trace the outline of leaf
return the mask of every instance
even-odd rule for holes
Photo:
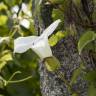
[[[55,46],[57,44],[58,40],[58,38],[54,35],[53,35],[49,38],[49,42],[50,46]]]
[[[7,0],[4,0],[4,2],[9,6],[7,7],[11,7],[15,5],[20,4],[22,0],[9,0],[11,1]]]
[[[6,62],[4,61],[0,61],[0,73],[1,71],[6,64]]]
[[[4,3],[0,3],[0,11],[3,10],[7,10],[8,9],[6,5]]]
[[[94,31],[88,31],[82,35],[79,40],[78,45],[78,49],[80,55],[82,51],[86,45],[96,39],[96,35]]]
[[[66,36],[66,32],[58,31],[57,33],[53,35],[49,38],[49,42],[50,46],[55,46],[60,40]]]
[[[2,70],[2,69],[7,63],[7,61],[9,61],[13,60],[11,53],[8,51],[3,51],[2,56],[0,58],[0,70]]]
[[[52,17],[54,20],[61,19],[63,22],[64,20],[64,16],[62,12],[58,9],[53,9],[52,13]]]
[[[11,53],[6,53],[8,54],[4,54],[0,59],[0,60],[4,61],[8,61],[12,60],[12,56]]]
[[[61,66],[59,61],[56,57],[52,56],[52,57],[45,58],[45,62],[44,60],[45,64],[45,65],[47,69],[47,70],[53,72],[59,69],[60,67]]]
[[[71,80],[70,85],[74,84],[75,83],[76,83],[78,77],[81,73],[83,68],[84,68],[83,64],[81,64],[80,67],[75,70],[74,70]]]
[[[76,69],[73,73],[73,75],[71,79],[70,85],[74,84],[75,82],[76,84],[76,81],[81,72],[81,68]]]
[[[8,17],[5,15],[0,15],[0,26],[5,25],[7,23]]]
[[[8,36],[9,31],[10,31],[8,27],[9,26],[4,25],[6,26],[0,26],[0,36]]]
[[[72,96],[78,96],[78,94],[74,93],[73,92]]]
[[[92,72],[88,72],[84,77],[84,79],[88,80],[90,82],[95,82],[96,80],[96,71],[90,71]]]
[[[0,76],[0,90],[2,88],[3,90],[4,86],[4,78]],[[2,95],[0,94],[0,96],[4,96]]]
[[[58,31],[56,34],[56,36],[58,39],[59,40],[63,38],[67,35],[65,31]]]
[[[91,84],[88,89],[88,96],[96,96],[96,87],[92,84]]]

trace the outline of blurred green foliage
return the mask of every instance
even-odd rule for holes
[[[32,18],[32,14],[31,10],[32,6],[32,0],[0,0],[0,37],[5,36],[9,36],[10,38],[10,42],[6,43],[7,42],[2,42],[4,43],[0,44],[0,89],[1,87],[2,91],[0,91],[0,96],[2,95],[3,96],[41,96],[40,89],[39,75],[38,70],[38,66],[37,59],[38,59],[35,53],[30,50],[29,50],[23,54],[14,54],[13,51],[13,40],[19,36],[27,36],[35,34],[34,22]],[[15,81],[22,80],[25,78],[30,77],[28,76],[32,76],[29,79],[19,83],[20,82],[14,83],[8,83],[7,85],[3,85],[7,82],[4,81],[8,81],[10,77],[13,77],[9,80],[11,81]],[[19,23],[24,19],[28,20],[29,26],[27,26],[27,27]],[[19,10],[17,10],[21,6],[24,6]],[[18,73],[18,71],[22,72],[20,73]],[[18,74],[14,74],[17,72]],[[24,12],[27,11],[28,13]],[[17,9],[16,9],[16,5],[17,7]],[[24,7],[25,9],[22,8]],[[4,89],[4,93],[3,91]]]

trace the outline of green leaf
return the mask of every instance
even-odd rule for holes
[[[84,79],[88,80],[90,82],[95,82],[96,80],[96,71],[90,71],[92,72],[88,72],[84,77]]]
[[[12,60],[12,56],[11,53],[7,52],[9,53],[4,54],[0,59],[0,60],[4,61],[8,61]]]
[[[4,79],[1,75],[0,78],[0,88],[2,88],[3,90],[4,86]],[[1,93],[0,95],[1,96]],[[2,94],[2,96],[3,96],[3,95]]]
[[[53,35],[49,38],[49,42],[50,46],[55,46],[57,44],[58,40],[56,36],[54,35]]]
[[[76,69],[73,73],[73,75],[71,79],[70,85],[74,84],[75,82],[76,84],[76,81],[81,72],[81,68]]]
[[[92,84],[91,84],[88,89],[88,96],[96,96],[96,89],[94,85]]]
[[[2,69],[6,64],[6,62],[4,61],[0,61],[0,72]]]
[[[54,35],[53,35],[49,38],[49,42],[50,46],[55,46],[58,42],[59,41],[67,35],[66,32],[59,31]]]
[[[6,5],[4,3],[0,3],[0,11],[3,10],[7,10],[8,9]]]
[[[8,60],[9,61],[13,60],[12,57],[11,53],[8,51],[4,51],[1,57],[0,58],[0,70],[1,72],[2,68],[6,66]]]
[[[7,7],[11,7],[15,5],[20,4],[22,0],[4,0],[4,2],[9,6]],[[9,2],[10,2],[10,3],[9,4]]]
[[[60,68],[60,64],[59,60],[55,57],[54,56],[52,57],[45,58],[45,65],[48,71],[54,72],[55,71],[59,69]]]
[[[8,36],[9,30],[8,26],[4,25],[6,26],[0,26],[0,36]]]
[[[71,80],[70,85],[74,84],[75,83],[76,83],[78,77],[81,73],[83,68],[84,68],[83,64],[81,64],[80,67],[75,70],[74,70]]]
[[[5,25],[7,23],[8,17],[5,15],[0,15],[0,26]]]
[[[74,93],[73,92],[72,96],[78,96],[78,94]]]
[[[56,36],[58,39],[59,40],[65,37],[66,36],[66,32],[64,31],[65,32],[59,31],[56,33]]]
[[[52,13],[52,17],[54,20],[61,19],[63,22],[64,20],[64,14],[58,9],[53,9]]]
[[[80,55],[82,51],[86,45],[96,39],[96,35],[94,31],[88,31],[82,35],[79,40],[78,45],[78,49]]]

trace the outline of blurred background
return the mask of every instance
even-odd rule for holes
[[[38,58],[35,53],[31,51],[33,50],[28,50],[28,51],[22,54],[14,54],[13,51],[13,40],[18,37],[21,36],[23,36],[36,35],[34,26],[34,22],[32,18],[32,0],[0,0],[0,96],[41,96],[40,89],[39,75],[38,66],[37,60]],[[3,42],[2,43],[1,37],[6,37],[9,36],[10,38],[10,40],[6,40]],[[17,82],[9,82],[11,81],[15,81]],[[21,80],[21,81],[17,81],[19,80]],[[22,80],[24,82],[21,82]]]

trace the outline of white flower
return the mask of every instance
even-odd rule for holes
[[[27,4],[23,3],[22,4],[22,10],[25,14],[28,10]]]
[[[18,13],[19,9],[19,6],[18,5],[14,5],[16,6],[12,7],[11,11],[14,13]]]
[[[30,48],[31,48],[32,44],[34,40],[35,39],[39,37],[35,36],[29,36],[27,37],[20,37],[14,40],[14,53],[22,53],[26,51]]]
[[[0,44],[4,42],[5,40],[5,42],[9,42],[9,37],[0,37]]]
[[[60,20],[57,20],[54,22],[46,29],[44,31],[41,35],[42,36],[32,36],[24,37],[20,37],[14,40],[14,53],[21,53],[25,52],[29,49],[31,48],[41,59],[43,59],[47,57],[51,57],[52,56],[52,52],[48,42],[48,36],[50,36],[54,31],[60,22]]]
[[[22,3],[22,8],[21,8],[24,13],[30,17],[32,17],[32,13],[31,12],[28,8],[28,5],[26,3]]]
[[[20,21],[20,25],[21,25],[27,29],[30,27],[30,21],[26,20],[28,19],[24,19]]]
[[[32,17],[32,13],[31,12],[28,8],[27,4],[26,3],[22,3],[21,9],[19,9],[19,7],[20,6],[16,5],[15,6],[11,8],[11,10],[13,14],[12,18],[14,19],[18,19],[19,20],[19,24],[23,26],[24,28],[29,29],[30,27],[30,20],[23,18],[22,17],[20,13],[18,17],[17,14],[19,10],[21,11],[19,12],[24,12],[24,16],[28,15],[27,16],[27,18]]]

